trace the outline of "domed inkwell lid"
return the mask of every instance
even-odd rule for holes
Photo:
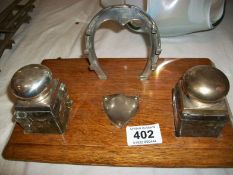
[[[18,98],[27,100],[28,99],[34,98],[38,96],[43,93],[44,93],[48,91],[53,79],[52,74],[49,68],[43,65],[39,64],[31,64],[21,68],[17,71],[16,71],[11,80],[11,82],[10,87],[13,94],[15,96]]]
[[[228,80],[226,76],[223,72],[216,68],[211,66],[203,65],[199,65],[193,67],[186,71],[183,77],[183,89],[186,94],[190,97],[196,98],[200,101],[209,103],[214,102],[216,102],[220,100],[226,96],[229,90],[230,85]]]

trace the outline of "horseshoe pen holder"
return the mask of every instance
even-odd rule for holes
[[[101,10],[90,22],[85,33],[86,43],[85,51],[89,58],[71,59],[44,59],[41,64],[22,68],[13,77],[10,84],[10,89],[16,100],[14,106],[16,124],[8,143],[3,151],[3,157],[12,160],[37,161],[43,162],[116,166],[179,167],[233,167],[233,129],[229,121],[230,111],[227,105],[226,95],[230,87],[227,79],[222,72],[213,68],[213,64],[208,58],[158,58],[161,50],[159,31],[154,20],[138,7],[127,5],[113,6]],[[95,52],[94,43],[95,32],[102,23],[109,20],[115,21],[129,30],[149,36],[149,58],[124,58],[98,59]],[[161,142],[155,144],[135,146],[128,145],[127,128],[145,128],[145,125],[158,126],[159,130],[152,135],[161,134]],[[136,130],[131,130],[133,140],[139,138],[132,132]],[[201,65],[201,70],[194,67]]]
[[[149,50],[150,54],[148,60],[144,69],[139,78],[142,80],[148,79],[148,77],[151,73],[152,70],[155,70],[159,55],[161,52],[161,48],[159,32],[155,22],[151,17],[138,7],[129,5],[122,5],[120,6],[114,6],[106,8],[102,10],[92,19],[87,28],[86,33],[86,48],[85,53],[88,54],[88,58],[90,65],[90,69],[95,71],[98,77],[103,80],[108,78],[107,76],[101,67],[98,60],[95,52],[94,43],[94,37],[96,31],[102,23],[111,20],[117,22],[122,26],[129,28],[129,25],[136,23],[140,25],[140,31],[135,30],[135,32],[148,34],[149,38]]]

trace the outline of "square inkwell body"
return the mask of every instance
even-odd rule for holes
[[[57,80],[54,80],[53,85],[48,93],[42,100],[36,101],[34,100],[30,102],[22,100],[18,100],[15,106],[15,119],[20,125],[24,130],[25,133],[46,133],[61,134],[65,132],[69,115],[71,108],[71,101],[69,98],[65,85]]]
[[[215,103],[206,103],[200,102],[195,99],[190,98],[182,91],[181,80],[179,80],[172,92],[173,109],[174,115],[175,135],[178,137],[218,137],[220,134],[225,124],[229,119],[229,110],[226,98],[224,98],[220,101]]]

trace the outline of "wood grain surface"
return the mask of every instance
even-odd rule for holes
[[[41,63],[47,66],[52,70],[54,77],[59,79],[67,85],[70,96],[74,102],[66,133],[62,135],[48,134],[24,134],[23,129],[16,125],[9,141],[4,150],[3,155],[6,159],[15,160],[61,163],[80,164],[106,165],[115,166],[140,166],[163,167],[233,167],[233,129],[230,122],[227,123],[222,133],[218,138],[184,137],[176,138],[174,131],[174,122],[171,95],[171,91],[175,84],[187,69],[193,66],[203,64],[212,64],[210,60],[206,59],[192,59],[160,59],[157,70],[152,74],[148,80],[140,81],[138,77],[142,71],[147,59],[100,59],[100,63],[108,76],[108,80],[99,80],[94,71],[89,71],[88,67],[88,63],[86,59],[61,59],[45,60]],[[129,121],[128,126],[145,125],[159,123],[163,140],[162,144],[138,146],[127,146],[125,128],[118,129],[111,124],[103,109],[102,102],[103,96],[116,93],[122,93],[126,95],[139,95],[140,99],[139,112]]]

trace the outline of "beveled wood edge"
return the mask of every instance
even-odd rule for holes
[[[36,145],[32,146],[27,144],[9,144],[2,154],[4,159],[18,161],[35,162],[46,163],[67,164],[86,165],[107,166],[130,167],[143,167],[178,168],[232,168],[233,164],[232,159],[229,159],[229,162],[226,163],[226,159],[228,159],[233,151],[233,149],[226,149],[229,157],[221,157],[225,161],[220,161],[209,164],[209,161],[206,165],[206,161],[202,159],[203,153],[207,153],[206,150],[208,150],[208,154],[203,157],[210,156],[221,156],[222,152],[218,152],[214,149],[205,148],[195,149],[195,152],[193,156],[198,156],[200,161],[195,164],[189,161],[185,161],[181,166],[179,159],[173,160],[172,159],[172,163],[169,163],[170,159],[165,165],[166,159],[171,154],[176,154],[176,152],[180,152],[181,148],[174,148],[163,150],[156,150],[159,156],[157,161],[153,159],[153,162],[148,162],[144,161],[143,163],[139,161],[132,161],[125,160],[125,163],[119,162],[112,157],[112,162],[107,157],[107,161],[103,161],[89,160],[84,160],[79,157],[76,159],[70,161],[65,159],[66,155],[61,155],[62,161],[56,162],[58,161],[49,158],[46,162],[43,158],[45,156],[50,157],[48,156],[53,156],[53,153],[50,154],[46,151],[48,147],[57,147],[54,151],[58,151],[63,152],[64,150],[63,146]],[[23,160],[21,155],[14,155],[15,152],[19,153],[25,151],[18,147],[25,147],[30,146],[30,149],[38,150],[38,146],[40,149],[38,155],[33,154],[33,157],[25,157]],[[77,146],[82,153],[87,148],[93,151],[93,147],[98,148],[98,151],[101,150],[103,155],[102,158],[105,158],[106,153],[104,150],[105,147],[97,146],[82,146],[84,150],[80,150],[80,146]],[[69,152],[70,150],[73,154],[71,155],[79,155],[79,150],[78,152],[76,148],[76,154],[73,145],[68,147],[73,147],[72,150],[66,147]],[[185,154],[188,150],[192,151],[192,147],[184,150],[183,151]],[[39,159],[41,152],[44,152],[44,156]],[[129,147],[130,150],[134,147]],[[198,149],[199,154],[196,153]],[[141,149],[139,146],[137,149]],[[164,161],[161,162],[162,158]],[[120,158],[125,158],[124,156]],[[133,155],[134,153],[129,154]],[[97,158],[101,158],[101,156]],[[91,154],[91,152],[88,153]],[[112,151],[107,151],[110,152]]]

